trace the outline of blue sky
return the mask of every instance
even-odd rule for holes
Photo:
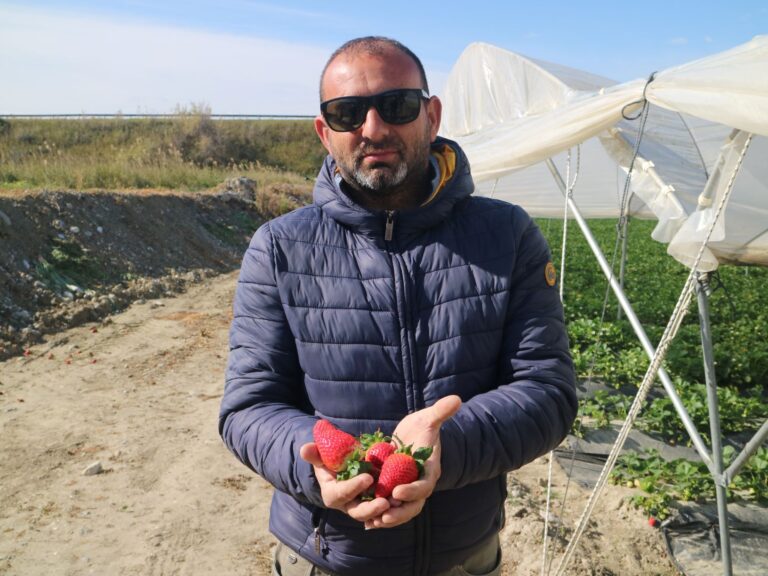
[[[353,37],[371,34],[391,36],[406,44],[423,59],[433,91],[438,94],[461,51],[473,41],[487,42],[527,56],[579,68],[621,81],[647,77],[650,73],[731,48],[768,31],[768,4],[765,0],[695,1],[670,0],[633,3],[610,1],[451,1],[385,0],[381,2],[342,1],[214,0],[161,1],[139,0],[97,1],[93,0],[0,2],[0,113],[163,113],[194,104],[208,105],[214,113],[269,114],[315,114],[318,77],[326,58],[338,45]]]

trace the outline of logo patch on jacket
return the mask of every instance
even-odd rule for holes
[[[545,274],[545,278],[547,285],[551,287],[555,285],[556,281],[556,271],[554,266],[551,261],[546,263],[544,274]]]

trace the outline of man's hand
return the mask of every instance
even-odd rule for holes
[[[443,423],[453,416],[459,409],[461,405],[460,397],[453,395],[441,399],[431,406],[408,415],[398,425],[393,434],[406,445],[412,444],[414,448],[433,446],[433,453],[424,465],[424,476],[415,482],[395,487],[389,502],[390,506],[380,514],[364,521],[366,529],[377,528],[389,528],[405,523],[420,513],[427,499],[433,492],[441,473],[441,460],[440,429]]]
[[[322,498],[326,507],[343,511],[352,518],[361,522],[366,522],[383,514],[390,506],[389,501],[383,497],[368,501],[363,501],[359,498],[373,483],[374,479],[369,473],[361,474],[348,480],[338,481],[334,472],[324,467],[315,443],[307,443],[300,448],[300,456],[314,467],[315,475],[320,486]]]

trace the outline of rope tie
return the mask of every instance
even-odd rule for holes
[[[573,179],[571,179],[571,149],[568,150],[566,168],[566,189],[564,206],[563,227],[561,250],[561,264],[559,293],[562,302],[564,299],[564,287],[566,252],[569,208],[568,201],[572,198],[575,185],[578,179],[580,167],[580,145],[577,146],[576,163]],[[550,451],[549,455],[547,485],[547,495],[545,507],[545,516],[543,540],[543,554],[541,575],[544,576],[548,571],[548,539],[551,498],[551,491],[554,455],[554,451]],[[565,502],[565,495],[559,509],[563,510]],[[567,482],[570,483],[570,474]],[[567,496],[567,484],[565,493]]]
[[[627,114],[627,109],[636,105],[642,104],[644,109],[648,103],[646,96],[648,87],[655,78],[657,71],[653,71],[648,78],[642,92],[641,98],[629,103],[623,107],[621,112],[623,119],[631,121],[638,119],[643,112],[642,108],[634,117]]]

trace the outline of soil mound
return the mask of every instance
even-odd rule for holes
[[[0,360],[23,352],[28,346],[41,341],[45,335],[105,317],[142,298],[154,298],[184,291],[189,285],[209,276],[237,269],[251,235],[265,219],[303,204],[309,197],[309,184],[303,189],[279,184],[260,192],[252,180],[238,178],[229,180],[216,190],[202,193],[174,193],[162,191],[106,192],[50,191],[0,193]]]

